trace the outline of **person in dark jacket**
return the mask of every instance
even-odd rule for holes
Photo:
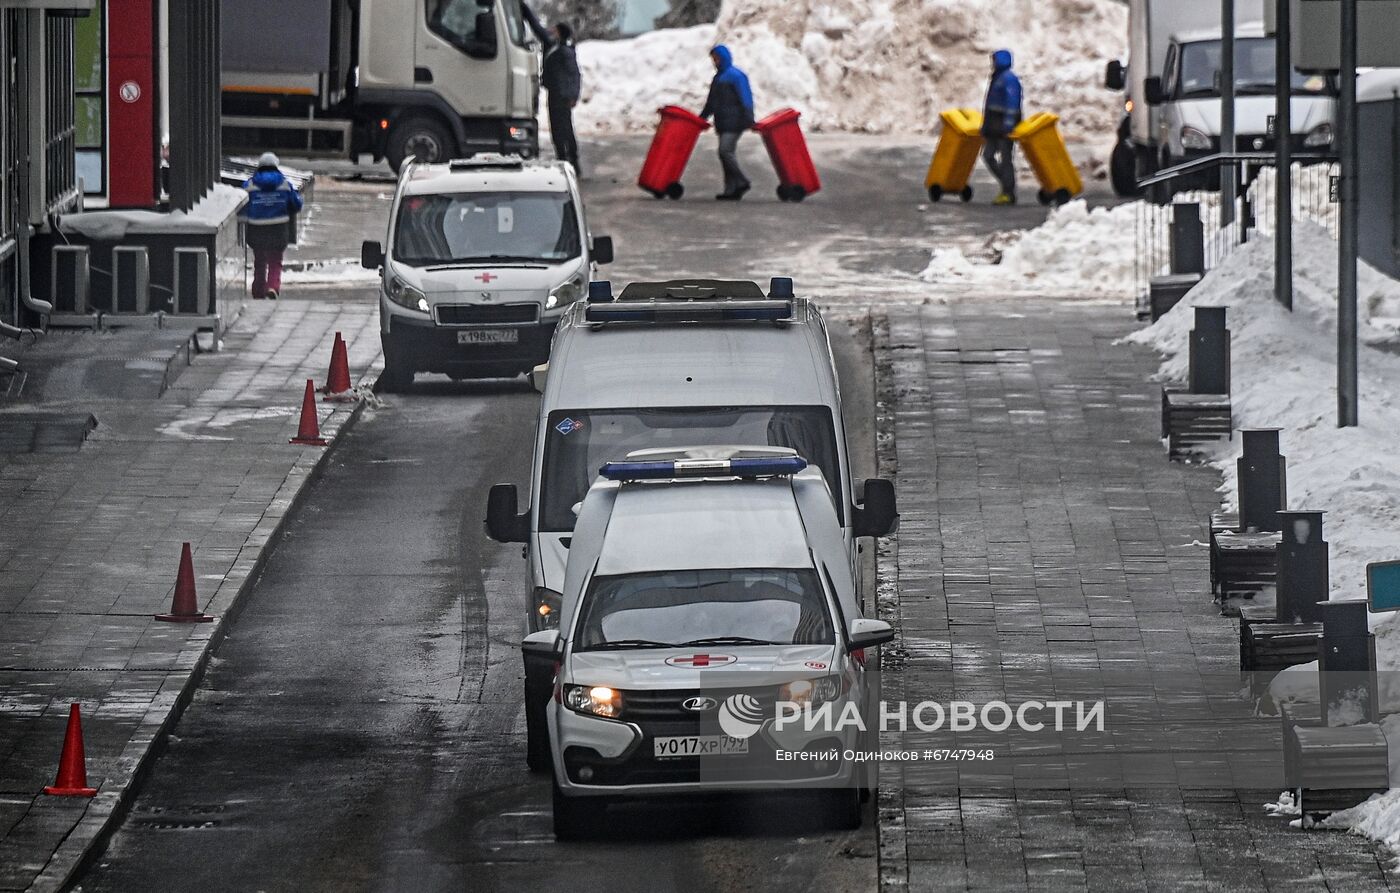
[[[547,92],[547,107],[556,158],[570,163],[579,175],[578,146],[573,127],[572,111],[579,101],[581,90],[581,75],[577,62],[573,31],[569,23],[559,22],[549,29],[545,29],[528,6],[522,6],[526,21],[544,49],[541,77],[541,85]]]
[[[741,135],[755,124],[753,98],[748,78],[745,73],[734,65],[730,51],[723,45],[717,45],[709,52],[717,72],[711,83],[706,103],[699,116],[706,119],[713,117],[719,143],[718,154],[724,176],[724,191],[715,197],[719,200],[739,200],[752,186],[737,162],[737,144]]]
[[[983,158],[988,168],[1000,184],[1001,193],[994,199],[994,204],[1007,205],[1016,203],[1016,178],[1011,134],[1022,119],[1022,90],[1019,80],[1012,70],[1013,58],[1010,50],[1002,49],[992,54],[993,71],[985,99],[982,132],[985,142]]]
[[[280,291],[283,254],[288,244],[292,219],[302,208],[304,199],[280,171],[278,157],[268,151],[260,157],[256,171],[244,184],[248,199],[239,213],[246,225],[246,242],[253,252],[254,268],[252,295],[255,299],[277,299]]]

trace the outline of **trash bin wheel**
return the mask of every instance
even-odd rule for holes
[[[1053,199],[1052,195],[1044,190],[1040,190],[1037,194],[1037,199],[1041,205],[1049,205]]]
[[[665,191],[666,196],[673,200],[677,200],[681,198],[684,193],[684,186],[678,181],[670,184]]]
[[[973,188],[969,185],[963,188],[959,193],[961,201],[965,203],[970,202],[973,197]]]
[[[1071,199],[1071,195],[1068,189],[1064,188],[1056,190],[1053,197],[1056,205],[1064,205]]]
[[[789,196],[788,187],[785,185],[781,184],[776,187],[776,195],[781,202],[786,202],[790,200]]]
[[[807,194],[804,188],[799,185],[790,185],[788,189],[789,200],[793,202],[800,202],[804,200]]]
[[[665,192],[660,190],[653,190],[649,189],[645,190],[656,199],[661,199],[665,197]]]
[[[936,202],[940,201],[944,193],[942,188],[939,184],[935,184],[928,187],[928,195],[931,201]]]

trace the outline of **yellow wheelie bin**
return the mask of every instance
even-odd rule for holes
[[[968,182],[984,143],[981,135],[982,115],[976,109],[956,108],[943,111],[940,116],[943,124],[941,134],[926,175],[925,184],[930,200],[937,202],[946,194],[958,194],[963,202],[970,201],[974,192]]]
[[[1041,203],[1062,205],[1083,191],[1083,184],[1078,171],[1070,157],[1063,139],[1057,128],[1058,116],[1047,112],[1039,112],[1022,121],[1010,135],[1019,143],[1039,182],[1038,198]]]

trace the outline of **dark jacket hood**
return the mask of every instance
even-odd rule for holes
[[[1013,57],[1011,51],[1005,49],[1001,49],[994,52],[992,58],[995,72],[1001,72],[1011,69],[1013,65]]]
[[[280,170],[267,168],[259,168],[252,177],[251,182],[261,190],[274,190],[280,187],[285,179]]]

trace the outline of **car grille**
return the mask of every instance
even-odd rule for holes
[[[715,709],[698,712],[686,710],[680,705],[688,699],[699,696],[705,696],[721,703],[732,694],[743,693],[753,696],[758,702],[765,715],[771,718],[774,714],[777,697],[777,687],[756,688],[655,690],[623,690],[624,719],[637,722],[675,720],[697,723],[703,716],[713,721]]]
[[[438,323],[442,325],[480,325],[533,323],[538,319],[539,305],[534,303],[512,303],[496,305],[478,305],[438,304],[435,309]]]

